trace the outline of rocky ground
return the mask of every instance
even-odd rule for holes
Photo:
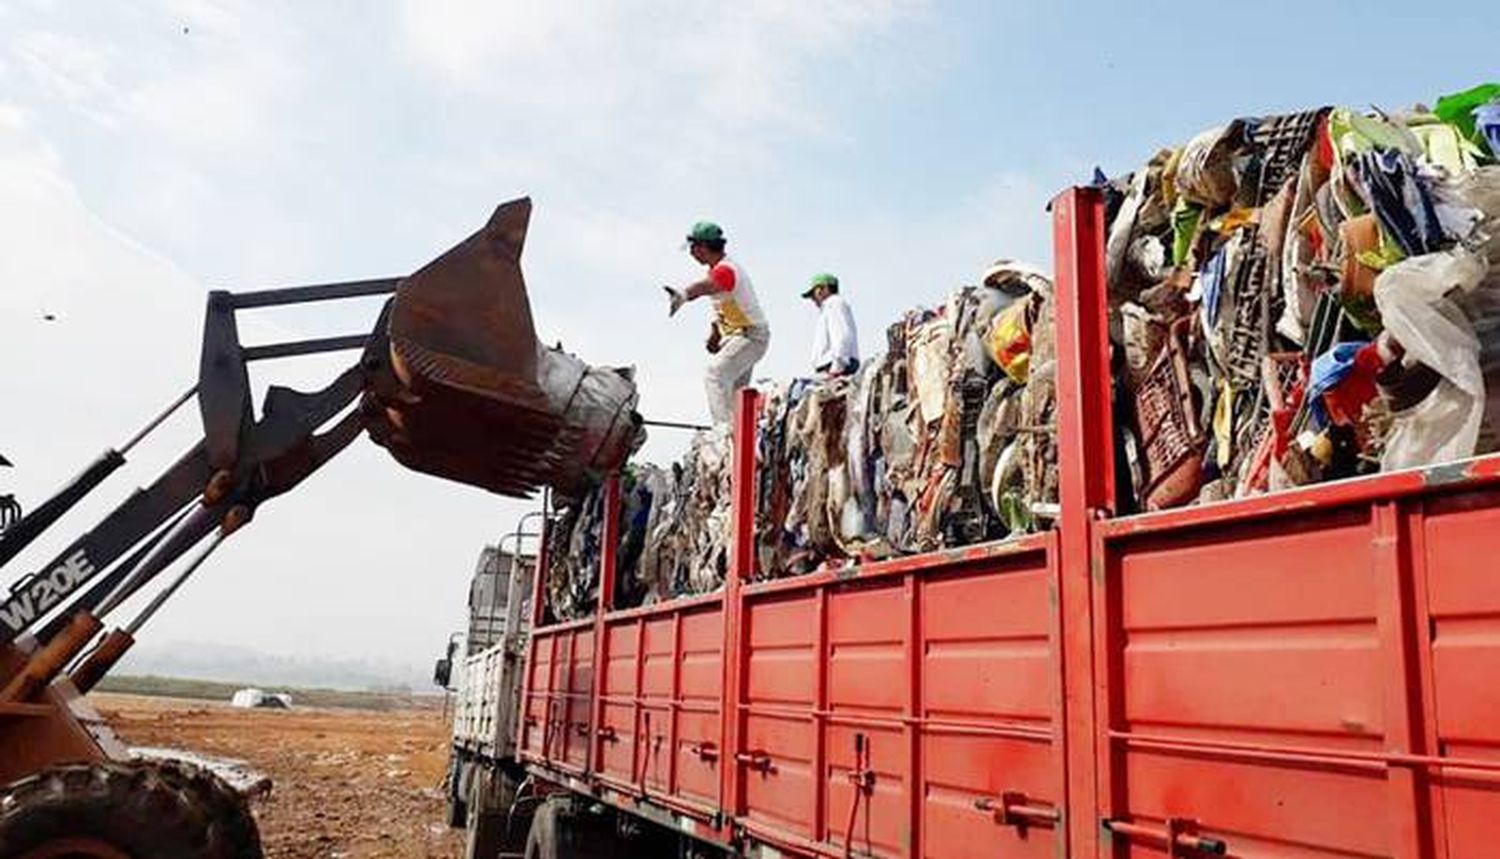
[[[237,710],[222,703],[97,693],[90,698],[129,746],[172,747],[210,756],[241,759],[272,780],[271,791],[253,803],[269,859],[417,859],[421,857],[456,857],[460,851],[463,834],[446,829],[441,788],[447,757],[448,727],[437,707],[416,707],[386,711],[347,709]]]

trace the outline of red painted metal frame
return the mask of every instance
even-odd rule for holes
[[[524,647],[520,703],[517,709],[518,724],[515,744],[518,756],[525,757],[529,737],[527,732],[536,723],[531,713],[536,685],[535,678],[538,663],[536,657],[538,634],[542,629],[545,616],[545,573],[549,565],[552,521],[548,511],[544,511],[535,572],[532,576],[530,614],[527,628],[532,631],[527,637]]]
[[[1273,517],[1292,518],[1332,507],[1400,500],[1447,491],[1467,491],[1500,484],[1500,454],[1470,460],[1319,484],[1241,499],[1144,514],[1101,522],[1096,526],[1107,537],[1173,532],[1191,529],[1212,529],[1242,522]]]
[[[543,575],[537,575],[533,595],[533,632],[528,641],[522,709],[524,727],[538,697],[546,697],[549,715],[570,694],[574,658],[558,653],[558,642],[565,640],[571,649],[581,628],[593,630],[592,670],[586,763],[582,768],[569,765],[552,754],[549,732],[544,734],[540,755],[531,749],[524,729],[518,753],[522,761],[543,774],[554,773],[589,783],[602,798],[630,797],[638,808],[646,803],[705,823],[695,834],[725,843],[733,834],[724,824],[727,809],[733,807],[737,784],[731,753],[739,726],[737,715],[738,663],[733,657],[739,633],[740,588],[754,573],[754,512],[756,428],[761,397],[751,388],[740,393],[733,429],[734,495],[731,502],[734,527],[730,568],[723,592],[613,612],[619,520],[619,482],[612,477],[606,485],[604,532],[602,540],[600,609],[592,619],[543,626],[545,591]],[[644,645],[643,629],[649,618],[674,617],[674,660],[682,657],[682,617],[696,609],[701,610],[722,602],[720,748],[702,748],[700,755],[717,755],[719,782],[714,808],[645,786],[644,775],[634,776],[642,758],[640,738],[644,717],[640,671],[637,667],[634,699],[628,702],[634,714],[632,778],[623,781],[602,773],[605,743],[610,741],[610,731],[603,728],[603,707],[627,703],[606,697],[610,629],[622,623],[634,623],[638,631],[635,641],[638,657]],[[553,647],[545,693],[537,673],[538,653],[542,647]],[[671,719],[672,774],[668,785],[676,787],[678,716]],[[674,665],[672,683],[674,692],[683,687],[681,662]],[[558,658],[566,659],[565,681],[556,684]],[[688,707],[674,700],[672,710],[680,712]],[[548,715],[544,732],[557,719]]]
[[[721,596],[712,595],[611,614],[606,618],[601,654],[605,690],[600,696],[601,705],[614,711],[629,710],[629,727],[615,725],[601,714],[595,734],[600,748],[592,775],[600,784],[638,800],[645,800],[707,822],[720,815],[717,786],[708,803],[681,796],[680,735],[684,716],[718,711],[718,706],[707,707],[682,700],[686,692],[682,665],[687,653],[683,625],[685,615],[720,615]],[[651,700],[644,683],[647,665],[646,632],[653,624],[670,623],[671,637],[667,651],[672,660],[666,700]],[[636,659],[628,695],[617,694],[610,682],[611,663],[616,661],[614,632],[628,631],[635,634],[624,636],[629,643],[624,649],[626,658]],[[624,776],[606,758],[605,745],[621,742],[620,731],[629,731],[631,751]],[[663,740],[670,753],[666,776],[653,784],[647,777],[649,758],[658,756]],[[700,761],[715,761],[721,756],[722,736],[718,740],[698,741],[692,754]],[[652,731],[651,712],[659,712],[657,727],[665,723],[665,731]]]
[[[594,642],[595,652],[590,714],[587,732],[589,740],[587,760],[587,772],[597,773],[601,768],[603,738],[598,735],[603,704],[605,678],[607,673],[605,631],[605,618],[614,607],[617,566],[617,553],[614,549],[619,543],[621,482],[619,475],[610,475],[604,483],[603,515],[598,602],[594,617]]]
[[[725,584],[724,619],[724,691],[722,711],[724,747],[721,792],[724,806],[732,817],[740,815],[744,800],[740,768],[734,765],[741,746],[740,737],[743,726],[740,708],[743,697],[742,678],[741,631],[743,604],[741,590],[755,572],[755,507],[757,444],[757,428],[761,399],[757,391],[748,388],[741,391],[734,418],[733,441],[731,518],[733,525],[730,566]]]
[[[1095,808],[1097,799],[1097,724],[1093,627],[1088,621],[1094,604],[1094,545],[1090,535],[1094,522],[1112,511],[1115,487],[1104,245],[1103,197],[1097,188],[1072,188],[1053,198],[1057,364],[1056,385],[1060,507],[1060,609],[1067,789],[1062,806],[1075,812],[1066,816],[1069,855],[1084,857],[1097,853],[1098,826],[1092,815],[1076,811]]]
[[[1493,458],[1242,501],[1209,510],[1192,509],[1106,523],[1095,532],[1110,591],[1096,602],[1100,696],[1111,705],[1102,720],[1100,816],[1113,821],[1165,802],[1164,788],[1189,782],[1194,765],[1226,783],[1246,777],[1245,793],[1209,804],[1181,789],[1172,800],[1173,814],[1252,856],[1276,843],[1301,855],[1387,855],[1412,859],[1489,855],[1481,845],[1500,837],[1500,736],[1491,718],[1463,714],[1493,711],[1492,684],[1478,678],[1500,676],[1500,590],[1481,554],[1500,524],[1499,462]],[[1196,582],[1177,594],[1190,624],[1172,632],[1162,593],[1140,590],[1174,569],[1187,570]],[[1174,713],[1168,725],[1131,727],[1131,697],[1141,695]],[[1179,697],[1183,679],[1196,678],[1198,694],[1208,700],[1226,696],[1236,704],[1232,719],[1225,709]],[[1240,691],[1275,697],[1290,683],[1297,693],[1272,710]],[[1164,675],[1160,642],[1168,640],[1183,663]],[[1286,598],[1280,606],[1246,587],[1252,577]],[[1286,810],[1259,809],[1255,799],[1271,794],[1286,798]],[[1172,777],[1138,767],[1145,760],[1176,763]],[[1460,808],[1450,800],[1454,785],[1467,793]],[[1221,681],[1227,669],[1235,672],[1238,689]],[[1218,593],[1218,604],[1202,603],[1206,592]],[[1147,811],[1144,820],[1155,826],[1161,814]],[[1452,727],[1465,717],[1482,727]],[[1449,749],[1455,740],[1479,751]]]

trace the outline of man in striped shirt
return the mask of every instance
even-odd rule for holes
[[[725,254],[726,239],[722,228],[713,222],[702,221],[693,225],[686,237],[686,246],[695,260],[708,268],[705,277],[681,290],[664,286],[669,296],[669,315],[673,315],[688,301],[708,296],[714,304],[715,317],[706,346],[711,356],[705,375],[705,386],[713,422],[717,425],[727,423],[733,415],[737,391],[750,383],[753,367],[768,351],[770,332],[750,278],[744,268]]]

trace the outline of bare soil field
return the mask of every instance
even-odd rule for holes
[[[267,856],[273,859],[409,859],[458,856],[463,834],[446,829],[441,788],[447,757],[448,727],[436,707],[380,711],[301,707],[285,711],[235,709],[219,702],[97,693],[90,700],[129,745],[178,748],[210,756],[241,759],[273,780],[271,792],[254,803]]]

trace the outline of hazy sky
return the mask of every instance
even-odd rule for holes
[[[785,376],[807,363],[814,313],[797,295],[812,272],[839,273],[870,352],[902,308],[938,300],[999,255],[1050,265],[1045,200],[1098,165],[1124,172],[1162,146],[1232,116],[1326,104],[1404,106],[1496,76],[1500,3],[1318,3],[936,3],[864,0],[757,2],[200,2],[149,0],[135,3],[0,2],[0,452],[17,463],[0,481],[31,507],[107,445],[120,443],[195,376],[204,292],[408,273],[478,226],[497,202],[528,193],[537,204],[524,262],[539,333],[598,363],[636,364],[648,416],[699,420],[706,307],[668,322],[658,284],[694,275],[679,236],[699,217],[723,223],[733,252],[754,276],[774,332],[763,373]],[[266,505],[145,632],[153,641],[209,640],[286,653],[426,662],[462,622],[467,583],[480,545],[511,528],[523,505],[405,471],[364,440],[291,495]],[[94,505],[57,530],[50,548],[77,535],[102,509],[154,475],[197,436],[196,416],[188,412],[137,454]],[[246,322],[247,340],[366,331],[377,305],[268,311]],[[318,387],[340,369],[339,361],[313,359],[260,369],[258,379]],[[670,457],[684,440],[669,434],[655,437],[647,452]],[[8,580],[45,559],[39,550],[8,570]]]

